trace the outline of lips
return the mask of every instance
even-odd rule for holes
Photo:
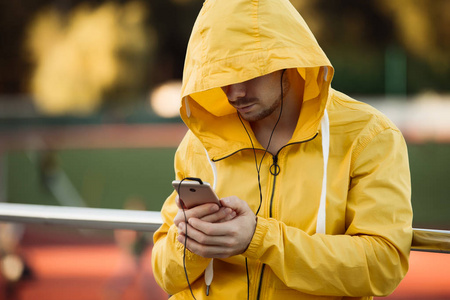
[[[247,105],[238,107],[234,107],[241,113],[246,113],[248,112],[253,108],[254,104],[251,104]]]
[[[254,105],[258,103],[259,100],[256,98],[249,98],[245,97],[237,99],[234,101],[229,101],[229,102],[236,110],[242,114],[246,113],[253,109]]]

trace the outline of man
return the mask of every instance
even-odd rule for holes
[[[177,299],[217,299],[369,299],[391,293],[406,273],[412,236],[409,169],[405,142],[399,130],[384,116],[374,109],[332,89],[330,85],[334,70],[302,18],[287,0],[211,0],[205,2],[194,26],[188,47],[183,79],[181,117],[190,129],[178,148],[175,159],[176,178],[197,177],[214,185],[223,205],[207,204],[183,210],[175,191],[166,201],[162,209],[163,225],[155,234],[152,261],[156,282]]]

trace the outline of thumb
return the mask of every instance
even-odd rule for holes
[[[230,208],[240,214],[250,209],[247,203],[239,198],[235,196],[229,196],[231,197],[227,197],[220,199],[222,206]]]

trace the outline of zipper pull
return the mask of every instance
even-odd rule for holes
[[[277,155],[274,155],[273,158],[273,162],[271,166],[270,167],[270,172],[273,176],[277,176],[280,172],[281,170],[279,165],[278,164],[278,159]]]

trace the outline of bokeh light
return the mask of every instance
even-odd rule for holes
[[[166,118],[171,118],[175,117],[179,115],[180,100],[181,90],[181,81],[170,81],[163,84],[158,87],[151,93],[150,100],[151,106],[154,111],[160,116]]]

